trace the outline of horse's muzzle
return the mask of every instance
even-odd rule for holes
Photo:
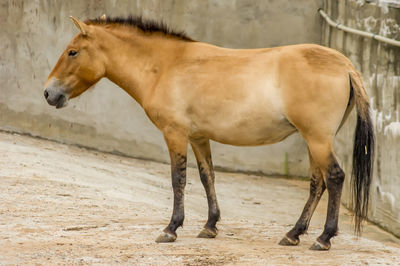
[[[66,96],[61,90],[57,89],[50,89],[46,88],[44,92],[44,96],[48,103],[50,105],[54,106],[58,109],[63,107],[66,106],[67,102],[67,98]]]

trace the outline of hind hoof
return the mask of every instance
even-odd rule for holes
[[[293,239],[289,238],[286,234],[279,243],[279,245],[286,246],[295,246],[299,244],[300,240],[298,239]]]
[[[330,243],[326,244],[322,243],[318,240],[310,247],[310,250],[322,251],[326,251],[329,250],[331,246]]]
[[[173,234],[165,232],[164,232],[160,235],[159,235],[155,241],[155,242],[160,243],[165,243],[174,242],[176,240],[177,236]]]
[[[200,238],[214,238],[216,237],[218,232],[217,233],[217,229],[216,228],[214,232],[213,230],[207,228],[203,228],[203,230],[199,233],[197,237]]]

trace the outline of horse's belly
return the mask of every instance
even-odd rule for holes
[[[229,130],[220,132],[211,137],[212,140],[225,144],[233,145],[238,146],[253,146],[271,144],[276,143],[281,141],[296,131],[293,127],[283,128],[269,128],[265,127],[264,129],[256,133],[256,134],[245,129],[237,131],[233,134],[231,132],[233,131]]]
[[[223,121],[219,121],[215,123],[210,123],[206,126],[193,134],[194,136],[198,135],[202,137],[206,137],[220,143],[239,146],[255,146],[275,143],[281,141],[296,131],[296,128],[292,125],[283,116],[279,119],[269,119],[267,116],[262,119],[256,119],[253,117],[249,117],[239,120],[228,117]]]

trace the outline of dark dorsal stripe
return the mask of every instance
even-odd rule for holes
[[[178,38],[187,41],[194,41],[186,35],[184,31],[176,31],[167,26],[163,21],[155,21],[150,19],[146,19],[141,16],[129,16],[127,17],[108,17],[105,19],[100,18],[90,19],[84,22],[87,24],[102,25],[118,24],[121,25],[134,27],[138,28],[144,32],[151,33],[157,33],[155,32],[163,33],[166,35]]]

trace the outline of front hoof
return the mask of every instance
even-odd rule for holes
[[[279,245],[286,246],[295,246],[299,244],[300,240],[298,239],[293,239],[289,238],[286,234],[279,243]]]
[[[216,227],[215,230],[212,230],[208,228],[203,228],[203,230],[199,233],[197,237],[200,238],[214,238],[218,235],[216,234],[218,233]]]
[[[327,244],[322,243],[317,239],[315,243],[310,247],[310,250],[325,251],[329,250],[331,246],[331,244],[329,243],[325,243]]]
[[[173,234],[165,232],[164,232],[160,235],[159,235],[155,241],[155,242],[159,243],[163,243],[174,242],[176,240],[177,236]]]

